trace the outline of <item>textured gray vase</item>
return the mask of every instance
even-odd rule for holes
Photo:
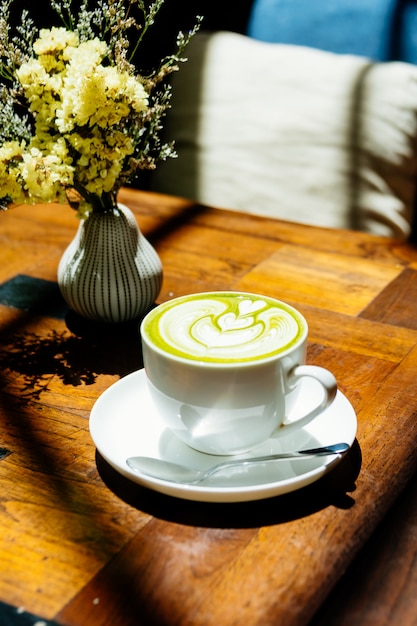
[[[105,322],[121,323],[138,318],[146,312],[153,304],[160,291],[162,282],[162,265],[157,253],[140,231],[133,213],[126,206],[118,204],[112,212],[100,213],[93,213],[85,220],[81,222],[75,237],[62,256],[58,269],[58,283],[62,294],[69,307],[85,318]]]

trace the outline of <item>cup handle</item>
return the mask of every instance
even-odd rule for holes
[[[321,385],[323,389],[323,397],[321,402],[314,408],[305,415],[291,422],[283,422],[279,429],[281,434],[284,428],[286,432],[294,429],[298,429],[307,424],[330,405],[335,399],[337,392],[337,382],[333,374],[326,369],[319,366],[307,365],[298,365],[288,372],[288,382],[290,389],[294,389],[301,379],[305,377],[310,377],[318,381]]]

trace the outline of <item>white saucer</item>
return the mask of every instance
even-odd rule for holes
[[[187,485],[137,474],[126,465],[126,459],[131,456],[149,456],[183,464],[199,469],[208,468],[227,458],[204,454],[190,448],[183,443],[165,427],[153,404],[148,391],[144,370],[139,370],[117,381],[100,396],[93,407],[90,417],[90,433],[99,452],[114,469],[129,479],[139,484],[168,495],[190,500],[210,502],[234,502],[256,500],[283,494],[303,487],[317,480],[338,462],[338,457],[321,457],[291,461],[282,461],[216,475],[199,485]],[[284,437],[272,438],[243,457],[319,446],[342,442],[352,445],[356,436],[357,422],[353,407],[339,390],[333,404],[306,427]],[[315,403],[314,396],[318,393],[313,381],[307,378],[302,381],[303,387],[298,404],[302,403],[303,397]]]

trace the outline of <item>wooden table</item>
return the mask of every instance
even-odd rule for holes
[[[291,494],[253,503],[217,504],[187,502],[158,494],[123,479],[97,455],[89,433],[88,417],[96,398],[117,379],[141,367],[136,324],[103,332],[66,314],[55,283],[57,265],[78,224],[70,208],[54,206],[20,207],[0,215],[0,378],[1,390],[0,419],[0,542],[1,550],[0,599],[18,623],[29,613],[66,626],[110,626],[175,625],[188,626],[286,626],[307,624],[314,618],[317,624],[415,624],[417,576],[414,518],[417,506],[407,499],[388,510],[416,471],[417,419],[417,252],[412,246],[361,233],[316,228],[201,207],[179,199],[124,190],[119,197],[135,211],[142,230],[157,248],[164,266],[164,282],[159,301],[194,291],[229,288],[261,292],[289,301],[303,312],[311,326],[307,361],[330,368],[358,414],[357,443],[342,463],[318,482]],[[416,500],[416,485],[411,482],[407,493]],[[364,545],[359,559],[345,572]]]

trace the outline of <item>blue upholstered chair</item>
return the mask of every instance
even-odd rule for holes
[[[417,64],[417,0],[323,0],[255,0],[253,5],[246,34],[259,40],[308,46],[342,54],[354,54],[364,56],[379,61],[400,60]]]

